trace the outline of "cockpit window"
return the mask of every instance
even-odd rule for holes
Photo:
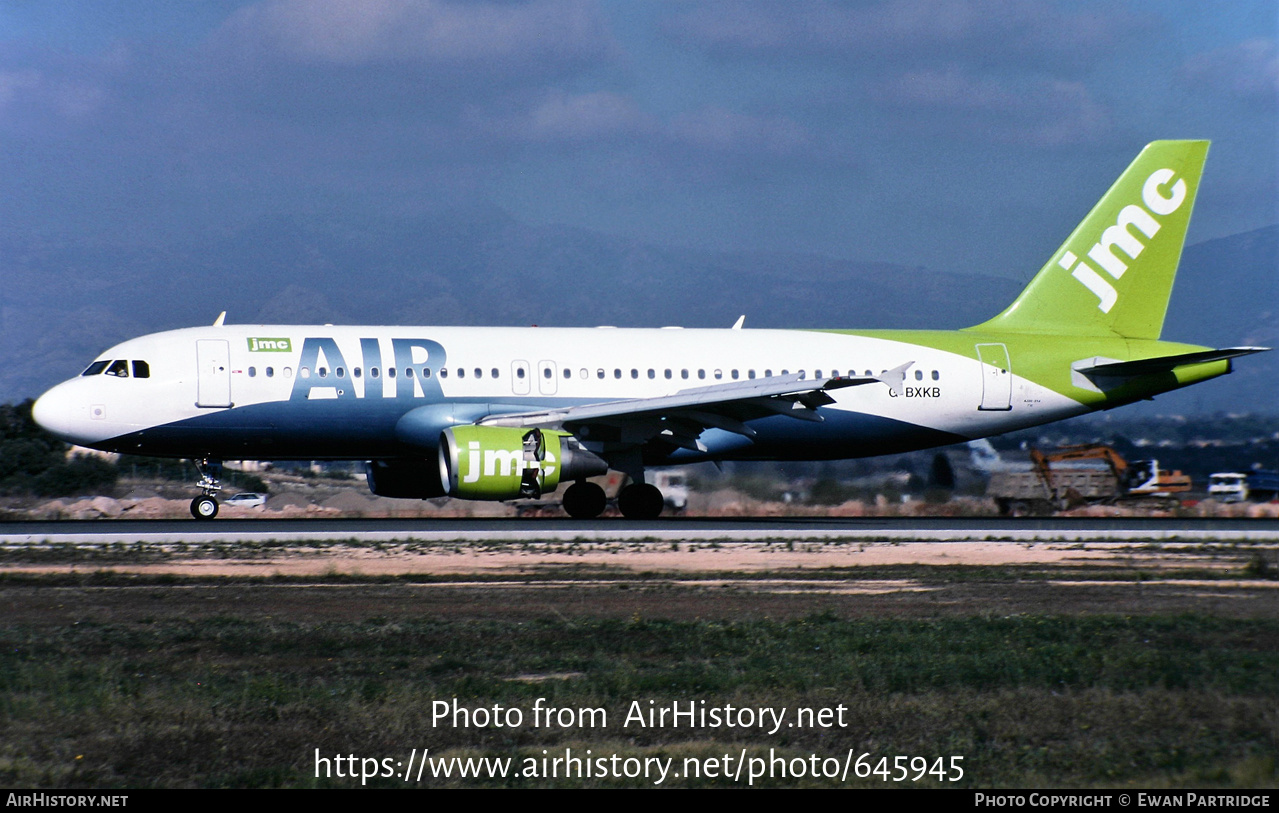
[[[94,362],[86,368],[82,374],[82,376],[91,376],[101,374],[111,362],[107,360],[100,360]]]
[[[149,378],[149,365],[146,361],[140,360],[134,360],[132,363],[133,378]]]
[[[117,360],[110,363],[110,366],[106,369],[105,374],[120,377],[129,377],[128,364],[127,360]]]

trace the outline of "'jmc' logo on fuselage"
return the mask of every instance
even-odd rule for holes
[[[248,350],[251,352],[292,352],[291,340],[286,337],[247,337]]]

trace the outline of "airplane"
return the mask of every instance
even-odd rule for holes
[[[1155,141],[1143,150],[1008,308],[981,324],[961,330],[744,330],[741,318],[731,329],[509,328],[370,326],[230,325],[220,315],[212,326],[173,330],[124,341],[100,355],[78,376],[53,387],[35,402],[33,416],[42,427],[67,442],[112,452],[193,459],[201,475],[191,513],[200,520],[216,517],[222,460],[363,460],[373,494],[422,500],[445,495],[474,500],[537,498],[568,482],[562,505],[573,518],[595,518],[607,507],[604,490],[587,479],[613,469],[631,477],[616,501],[624,518],[651,519],[661,514],[662,494],[644,477],[647,468],[733,460],[821,460],[883,455],[964,442],[1127,404],[1230,373],[1234,358],[1269,349],[1258,347],[1211,348],[1159,339],[1209,144],[1205,141]]]

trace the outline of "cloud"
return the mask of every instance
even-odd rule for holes
[[[237,10],[212,38],[239,53],[314,63],[347,66],[392,63],[469,67],[487,73],[517,65],[535,67],[535,63],[561,65],[595,61],[609,57],[617,49],[595,3],[588,0],[528,0],[524,2],[453,2],[449,0],[273,0]]]
[[[907,116],[909,121],[926,126],[933,117],[938,117],[937,123],[972,137],[989,138],[998,142],[1050,146],[1092,142],[1111,130],[1111,119],[1104,107],[1095,101],[1082,83],[1055,79],[978,77],[957,69],[940,71],[924,70],[906,72],[885,81],[878,86],[876,95],[881,106]]]
[[[1039,0],[886,0],[874,3],[837,4],[820,0],[801,0],[789,3],[711,2],[667,19],[663,29],[675,39],[716,54],[741,57],[768,56],[832,58],[863,63],[885,60],[908,60],[916,64],[960,61],[972,65],[1015,64],[1024,68],[1078,70],[1113,50],[1121,41],[1148,28],[1146,21],[1126,12],[1109,9],[1063,10]]]
[[[1279,46],[1274,39],[1253,38],[1231,46],[1194,55],[1183,65],[1183,75],[1194,90],[1211,94],[1221,94],[1244,101],[1267,100],[1273,103],[1279,95]]]
[[[107,104],[109,92],[105,84],[87,79],[30,69],[8,71],[0,71],[0,127],[25,129],[32,132],[51,127],[55,132],[65,125],[75,126],[85,123]]]
[[[0,111],[39,87],[42,83],[42,76],[38,71],[26,70],[0,72]]]
[[[468,125],[492,138],[550,146],[610,142],[644,145],[650,158],[676,151],[684,158],[688,152],[732,157],[781,158],[812,153],[816,140],[808,130],[788,117],[737,112],[718,105],[700,107],[665,119],[643,110],[633,98],[610,90],[575,94],[555,90],[519,111],[494,116],[476,105],[470,112]]]
[[[634,135],[651,131],[655,127],[651,117],[641,111],[631,99],[613,92],[602,91],[575,95],[559,92],[554,93],[534,109],[528,117],[527,135],[532,139],[546,141],[570,141],[593,140],[621,135]]]
[[[792,119],[779,116],[763,116],[739,113],[716,106],[709,106],[677,117],[671,121],[667,129],[668,135],[680,144],[719,153],[741,153],[764,156],[783,157],[807,151],[812,148],[814,141],[810,133]]]

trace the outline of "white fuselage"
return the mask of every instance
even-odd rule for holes
[[[1086,412],[1081,404],[1015,374],[1016,358],[1002,366],[908,341],[832,332],[777,330],[494,328],[235,325],[184,329],[140,337],[110,348],[98,360],[127,374],[87,373],[57,386],[37,402],[37,421],[69,442],[126,452],[187,457],[357,459],[426,455],[445,425],[478,421],[486,416],[554,406],[655,398],[694,388],[801,372],[811,378],[874,375],[910,362],[900,393],[879,382],[831,391],[835,403],[821,407],[824,422],[796,421],[780,416],[756,422],[758,438],[710,431],[706,454],[677,453],[671,460],[774,457],[809,459],[881,454],[985,436]],[[400,418],[425,406],[445,408],[428,421],[406,428]],[[146,378],[134,375],[134,361],[145,362]]]

